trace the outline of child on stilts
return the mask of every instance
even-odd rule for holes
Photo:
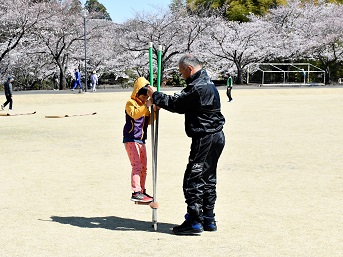
[[[147,95],[148,87],[151,83],[143,77],[140,77],[135,81],[131,98],[127,101],[125,109],[126,122],[123,131],[123,141],[132,167],[131,180],[131,185],[133,192],[131,198],[132,201],[141,202],[152,202],[153,198],[146,193],[145,185],[147,173],[147,157],[145,141],[147,137],[147,128],[150,123],[151,125],[152,120],[150,112],[148,108],[152,105],[152,102]]]

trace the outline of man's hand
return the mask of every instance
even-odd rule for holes
[[[149,97],[152,97],[153,93],[158,90],[154,87],[150,86],[148,88],[148,92],[147,93]]]
[[[161,108],[155,105],[153,105],[154,111],[157,111],[161,109]]]
[[[152,99],[148,99],[145,104],[147,108],[148,108],[152,106]]]

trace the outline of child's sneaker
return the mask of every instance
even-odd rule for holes
[[[152,202],[153,200],[152,198],[145,195],[140,192],[135,192],[133,193],[132,194],[131,201],[142,202]]]
[[[199,235],[203,232],[203,228],[202,224],[195,219],[190,218],[188,214],[186,214],[185,217],[186,220],[180,225],[175,227],[172,229],[175,235]]]
[[[148,197],[153,199],[153,197],[146,193],[146,189],[144,189],[143,191],[142,189],[142,194],[143,194]]]
[[[4,105],[1,105],[1,110],[4,110]]]
[[[215,220],[214,215],[213,217],[203,216],[203,227],[205,231],[209,231],[212,232],[217,231],[216,221]]]

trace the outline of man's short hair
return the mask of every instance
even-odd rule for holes
[[[190,54],[186,54],[180,58],[179,63],[178,61],[179,66],[185,67],[188,66],[195,67],[199,66],[202,67],[202,63],[200,62],[198,58]]]

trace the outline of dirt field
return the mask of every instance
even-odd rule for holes
[[[226,256],[343,256],[343,167],[342,162],[343,146],[343,88],[314,88],[251,89],[234,89],[232,93],[235,101],[228,103],[224,88],[219,88],[222,99],[222,109],[227,121],[225,126],[226,146],[218,166],[218,198],[215,210],[218,228],[216,233],[205,232],[200,236],[174,236],[169,229],[181,223],[186,210],[182,190],[182,179],[189,152],[190,140],[184,135],[183,116],[164,111],[160,112],[158,163],[158,232],[153,232],[151,228],[151,209],[146,206],[136,206],[130,200],[130,165],[121,141],[124,118],[124,105],[131,91],[86,93],[14,94],[14,109],[16,114],[37,111],[34,115],[0,117],[0,140],[1,146],[0,169],[0,256],[90,256]],[[44,115],[86,114],[97,111],[95,115],[48,119]],[[148,193],[152,193],[152,175],[148,173]],[[151,153],[150,140],[147,146]],[[1,101],[6,100],[2,94]]]

